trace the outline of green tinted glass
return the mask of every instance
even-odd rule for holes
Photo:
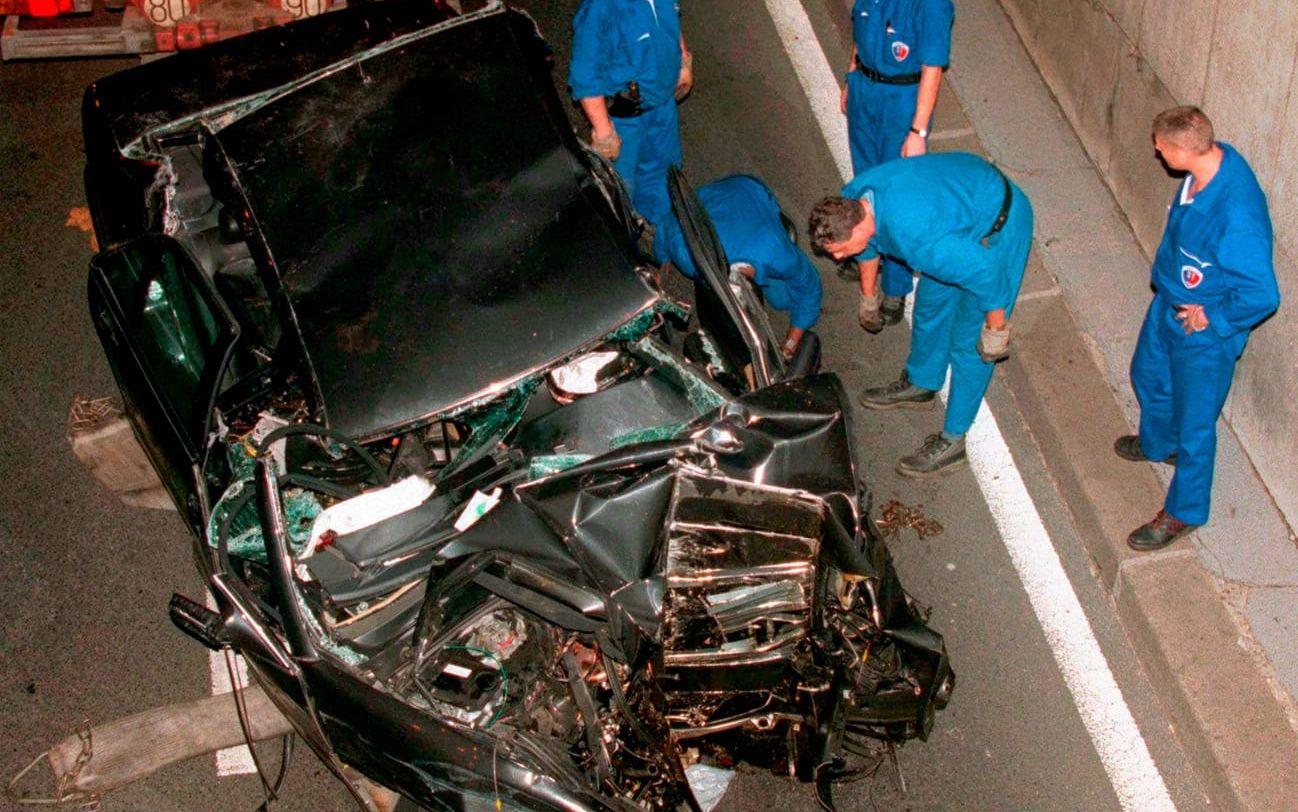
[[[210,393],[204,375],[221,362],[226,345],[213,312],[199,289],[185,272],[188,261],[172,244],[153,244],[138,247],[133,246],[114,255],[102,267],[123,314],[123,327],[159,395],[182,423],[186,432],[201,432]]]

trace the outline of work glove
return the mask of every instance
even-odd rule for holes
[[[1010,326],[1007,321],[1002,329],[993,329],[984,324],[982,328],[977,346],[978,354],[984,362],[993,363],[1007,358],[1010,353],[1011,335]]]
[[[684,100],[690,93],[693,87],[694,81],[692,69],[692,52],[683,52],[682,57],[681,67],[678,79],[678,83],[674,93],[674,97],[677,102]]]
[[[882,300],[881,294],[877,292],[872,295],[862,294],[858,306],[858,321],[861,327],[869,333],[876,334],[882,330],[884,325],[880,311]]]
[[[620,154],[622,146],[622,141],[615,128],[610,130],[609,136],[601,138],[597,136],[592,131],[591,144],[592,148],[600,155],[610,162],[615,162]]]

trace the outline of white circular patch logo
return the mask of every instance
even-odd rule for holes
[[[900,41],[894,41],[891,47],[892,53],[897,62],[904,62],[910,54],[911,50],[907,43]]]
[[[1202,270],[1195,266],[1191,265],[1183,265],[1181,268],[1181,280],[1184,286],[1188,289],[1196,289],[1203,280],[1204,276]]]

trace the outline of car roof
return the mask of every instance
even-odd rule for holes
[[[374,437],[495,393],[597,341],[653,304],[659,296],[635,271],[635,256],[596,185],[563,115],[547,71],[536,68],[536,30],[523,14],[497,9],[436,30],[433,36],[406,35],[397,47],[379,48],[350,59],[242,112],[211,135],[213,149],[224,158],[233,188],[242,195],[258,248],[288,304],[327,421],[333,428],[361,438]]]
[[[210,121],[222,108],[242,105],[347,59],[453,19],[456,14],[441,0],[383,0],[354,6],[222,40],[199,49],[183,51],[106,76],[88,86],[82,109],[87,134],[106,135],[119,152],[127,153],[137,148],[141,139],[150,133],[191,124],[187,120],[200,116]]]

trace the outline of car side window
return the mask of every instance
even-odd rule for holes
[[[210,285],[176,243],[169,240],[144,239],[98,257],[93,264],[114,300],[117,331],[134,357],[159,402],[177,424],[177,433],[195,449],[201,445],[215,385],[237,331]]]

